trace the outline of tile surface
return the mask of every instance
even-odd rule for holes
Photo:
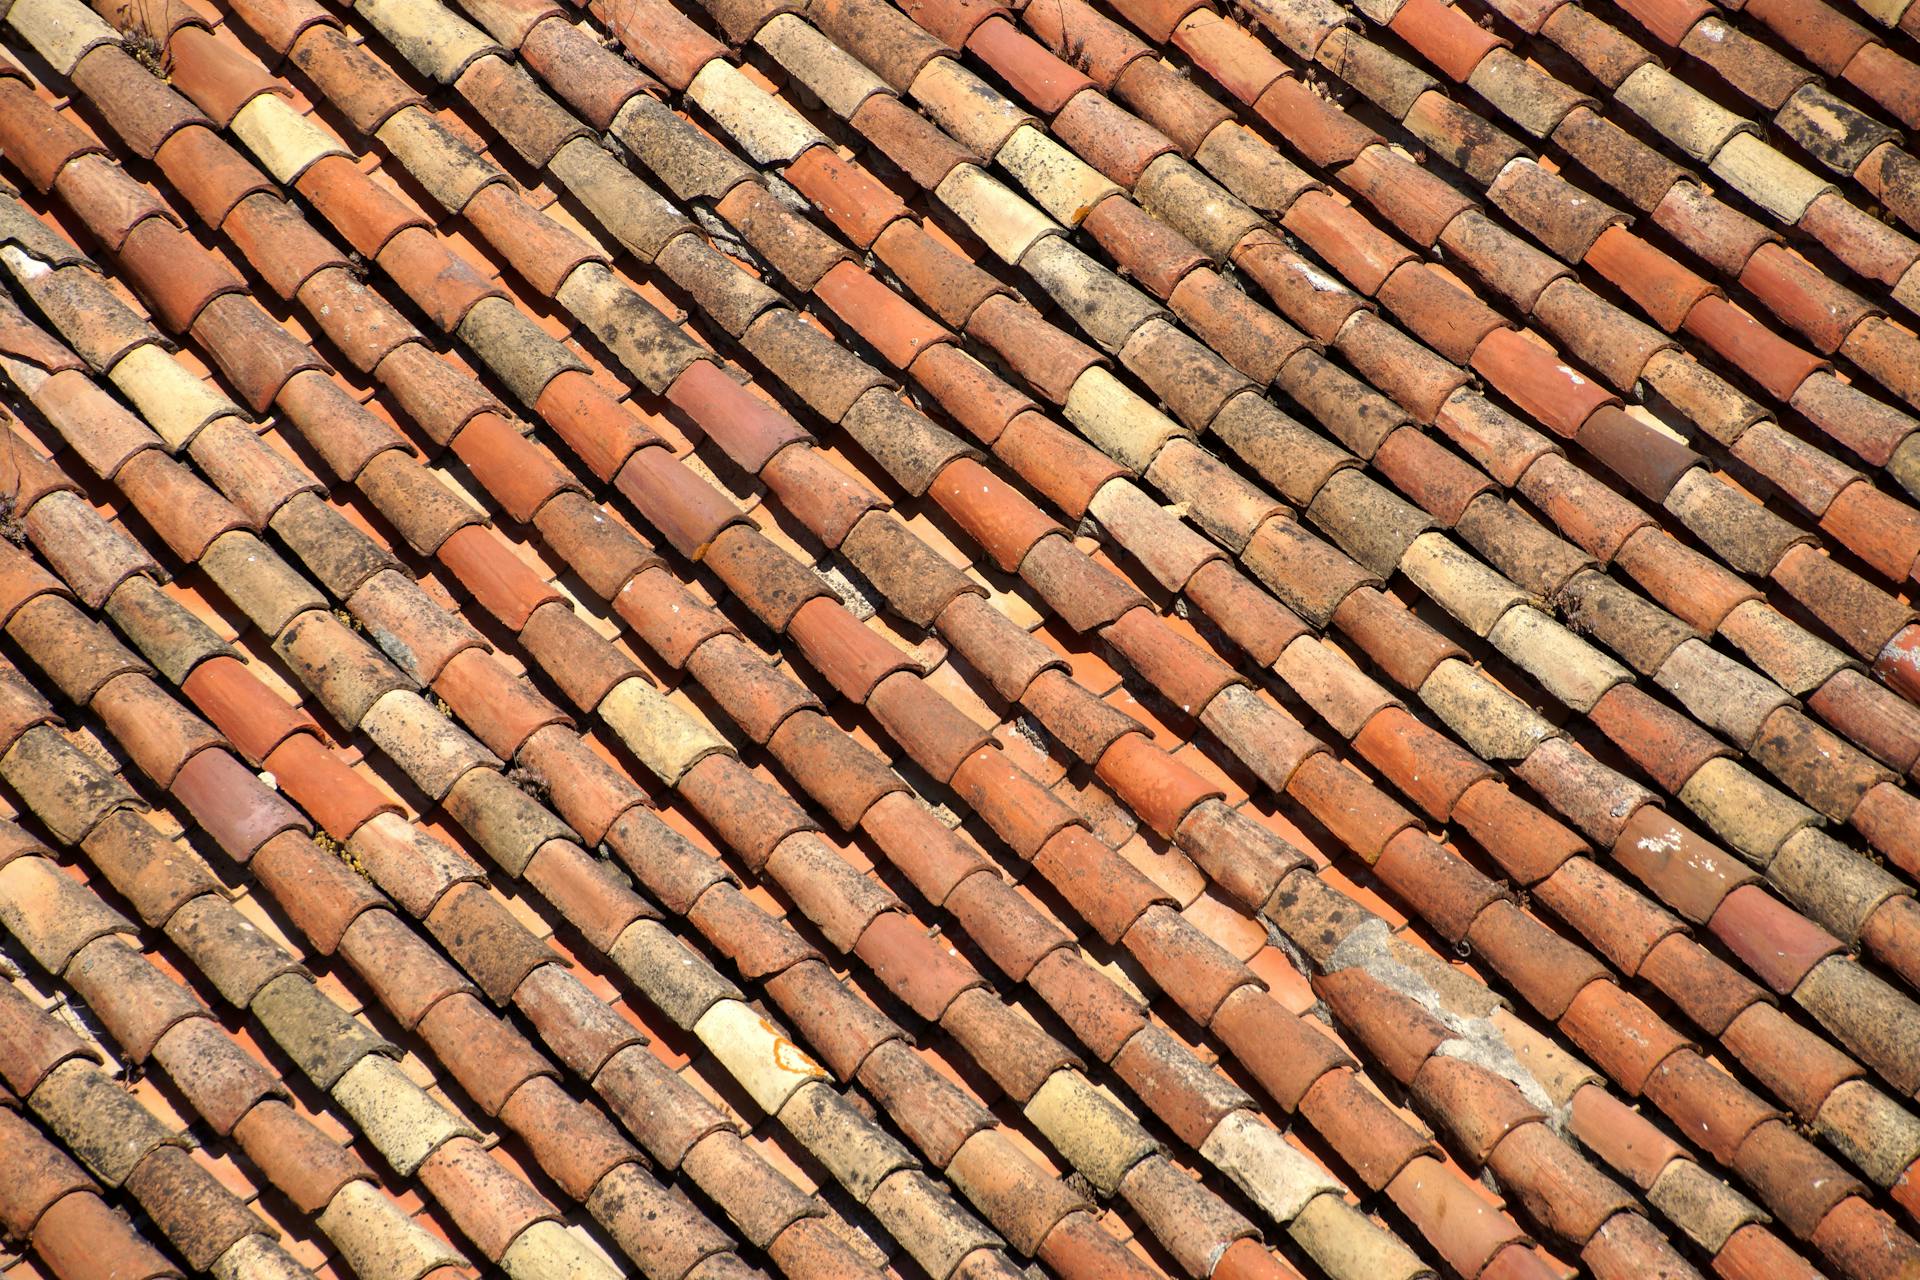
[[[0,0],[0,628],[0,1271],[12,1278],[558,1277],[1334,1280],[1920,1275],[1920,801],[1920,158],[1920,5],[1816,0],[1355,0],[797,0],[230,0]]]

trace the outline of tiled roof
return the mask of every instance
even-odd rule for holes
[[[0,1109],[0,1269],[10,1279],[580,1279],[1131,1278],[1911,1280],[1919,1274],[1920,780],[1920,240],[1920,5],[1785,0],[1360,1],[950,0],[367,0],[333,11],[312,0],[0,0],[0,487]]]

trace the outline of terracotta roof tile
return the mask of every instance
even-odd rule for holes
[[[56,1271],[102,1264],[131,1276],[155,1277],[179,1274],[166,1259],[136,1233],[126,1218],[108,1207],[97,1195],[83,1193],[67,1196],[52,1206],[41,1220],[34,1242],[43,1259]]]

